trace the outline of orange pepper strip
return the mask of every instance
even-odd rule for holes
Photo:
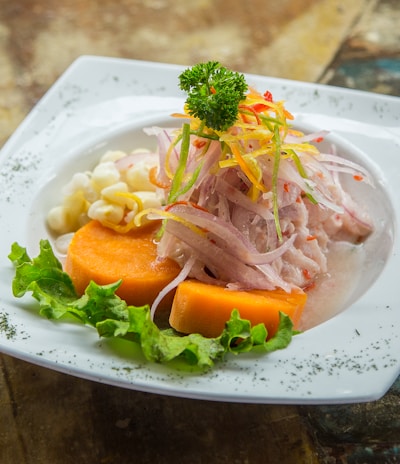
[[[169,183],[165,183],[161,182],[157,179],[157,170],[158,170],[157,166],[153,166],[149,171],[149,179],[151,183],[157,187],[164,189],[167,189],[170,185]]]
[[[246,105],[239,105],[239,109],[241,109],[249,111],[253,114],[256,119],[258,125],[261,125],[261,121],[257,112],[253,107]]]
[[[240,167],[244,173],[252,183],[259,191],[266,192],[267,190],[265,186],[258,181],[249,168],[242,156],[239,149],[236,144],[232,144],[230,147],[235,158]]]

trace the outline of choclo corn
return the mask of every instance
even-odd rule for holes
[[[126,181],[130,187],[138,190],[147,191],[156,191],[156,186],[150,182],[149,174],[151,169],[155,166],[154,163],[149,163],[144,160],[128,168],[125,173]]]
[[[117,224],[121,222],[124,216],[124,210],[123,206],[115,204],[110,203],[102,199],[100,199],[91,204],[88,210],[88,216],[92,219],[97,220],[102,223],[108,223]]]
[[[133,223],[133,219],[138,212],[149,207],[161,207],[161,199],[158,195],[155,186],[150,182],[149,175],[150,170],[156,165],[153,157],[138,159],[128,163],[126,168],[118,167],[118,161],[129,155],[122,151],[116,150],[106,152],[92,171],[81,172],[74,174],[62,191],[63,195],[62,203],[56,206],[49,211],[47,218],[47,224],[52,231],[59,235],[74,232],[86,222],[91,219],[95,219],[108,226],[116,226]]]
[[[100,190],[106,187],[114,184],[120,180],[121,175],[114,162],[110,161],[106,161],[98,164],[94,169],[91,176],[91,180],[96,189]]]

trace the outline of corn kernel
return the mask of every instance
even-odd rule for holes
[[[96,187],[100,190],[110,185],[114,184],[120,180],[120,173],[114,163],[109,161],[97,165],[94,169],[92,173],[92,181],[96,189]]]
[[[161,199],[155,192],[143,191],[138,191],[134,193],[141,201],[143,209],[152,208],[159,208],[161,205]]]
[[[126,183],[122,182],[117,182],[116,184],[110,185],[106,187],[101,190],[101,195],[103,199],[109,202],[117,204],[123,206],[127,205],[128,199],[120,193],[124,194],[128,193],[128,187]]]
[[[120,223],[123,218],[124,214],[124,208],[121,206],[109,203],[101,199],[93,203],[89,208],[88,212],[88,216],[92,219],[97,220],[102,223],[106,222],[110,222],[114,224]]]
[[[69,232],[68,227],[67,213],[67,209],[63,206],[56,206],[50,210],[47,216],[47,223],[51,230],[57,233],[62,234]]]
[[[149,177],[149,173],[152,168],[158,164],[144,160],[139,162],[128,168],[125,175],[128,185],[135,191],[139,190],[142,191],[155,191],[156,187],[152,182],[151,184]]]
[[[76,191],[80,190],[84,191],[90,187],[90,179],[87,173],[80,172],[74,174],[71,179],[64,187],[62,190],[63,195],[68,196],[73,195]]]

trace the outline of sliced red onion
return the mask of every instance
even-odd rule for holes
[[[166,172],[166,156],[170,146],[175,138],[175,134],[177,129],[165,128],[155,126],[153,127],[144,129],[144,132],[149,135],[153,135],[157,136],[159,157],[159,170],[157,178],[161,185],[165,184],[167,186],[170,181],[170,179]],[[170,167],[173,173],[174,172],[179,158],[179,151],[176,146],[172,151],[172,155],[170,159],[171,165]]]
[[[209,239],[217,243],[219,247],[234,256],[242,262],[249,265],[262,264],[269,263],[287,251],[292,246],[296,236],[294,235],[288,239],[277,249],[267,252],[262,253],[258,252],[254,245],[230,223],[220,219],[220,218],[200,209],[184,205],[176,205],[169,210],[187,222],[207,230]]]
[[[351,174],[356,175],[361,173],[364,181],[373,186],[374,184],[373,180],[369,172],[362,166],[352,161],[333,154],[320,153],[315,157],[322,162],[326,163],[330,163],[328,169],[331,170],[335,169],[337,170],[342,166],[348,167],[347,171],[343,170],[343,172],[347,172]]]
[[[256,269],[245,264],[217,246],[206,237],[202,236],[181,224],[173,220],[169,220],[166,225],[166,231],[172,234],[182,241],[192,249],[193,249],[203,262],[206,262],[211,271],[218,269],[217,279],[230,283],[240,282],[246,288],[272,289],[276,286],[274,282],[270,282]]]
[[[249,197],[233,187],[222,178],[218,176],[215,186],[216,191],[217,191],[226,197],[231,202],[257,214],[261,217],[266,220],[273,220],[274,218],[272,211],[271,211],[263,205],[257,202],[252,201]]]
[[[307,142],[318,142],[329,134],[329,131],[323,130],[316,132],[299,136],[298,136],[291,134],[287,134],[285,138],[284,143],[292,144],[301,144]]]
[[[168,293],[174,289],[183,281],[187,278],[195,262],[195,256],[193,255],[188,259],[179,273],[173,280],[160,291],[153,303],[151,307],[150,314],[153,320],[155,313],[158,306],[162,300]]]
[[[155,153],[143,151],[144,152],[136,152],[123,157],[117,160],[115,163],[116,166],[119,171],[124,171],[128,169],[132,166],[143,161],[145,161],[153,165],[158,165],[159,159],[159,154]]]

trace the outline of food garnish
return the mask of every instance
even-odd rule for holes
[[[225,68],[218,61],[211,61],[206,63],[200,63],[184,71],[179,77],[180,87],[183,91],[187,92],[188,96],[186,100],[187,112],[201,121],[204,127],[218,131],[223,131],[229,129],[236,121],[240,102],[245,99],[245,93],[248,87],[244,75]],[[201,129],[196,132],[201,135]]]

